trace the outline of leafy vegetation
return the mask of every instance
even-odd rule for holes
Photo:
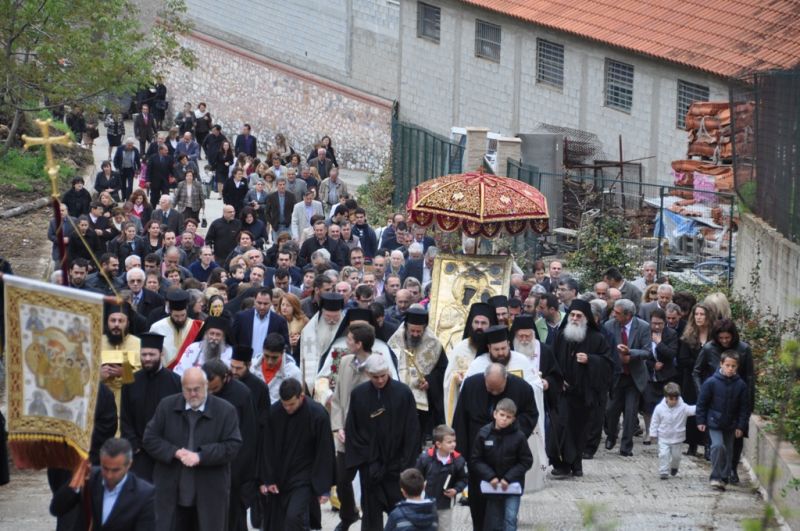
[[[392,196],[394,189],[394,184],[389,170],[386,170],[378,176],[370,175],[366,184],[359,186],[356,192],[358,204],[366,210],[369,224],[374,228],[383,227],[387,219],[395,210],[392,203]]]
[[[584,286],[591,286],[595,283],[602,280],[604,272],[612,265],[618,267],[624,278],[633,278],[635,274],[635,261],[626,247],[622,236],[628,233],[629,226],[622,216],[607,214],[597,218],[591,223],[580,228],[580,248],[569,254],[568,259],[569,267],[580,279]]]

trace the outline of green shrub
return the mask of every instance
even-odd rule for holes
[[[358,204],[366,210],[368,222],[371,226],[376,228],[385,226],[386,220],[395,210],[392,203],[392,199],[394,188],[394,183],[388,169],[378,176],[370,175],[366,184],[359,186],[356,192]]]
[[[628,225],[623,217],[608,214],[597,218],[591,223],[580,228],[580,248],[568,255],[569,268],[581,281],[584,287],[591,286],[603,279],[603,273],[612,265],[617,267],[625,278],[631,278],[635,276],[634,260],[627,249],[623,238],[628,232]]]

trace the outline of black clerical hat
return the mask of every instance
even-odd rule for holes
[[[407,324],[422,325],[427,326],[429,322],[429,316],[427,311],[423,309],[417,308],[410,308],[405,315],[405,321]]]
[[[488,304],[495,308],[504,307],[508,307],[508,297],[505,295],[497,295],[488,299]]]
[[[249,345],[236,345],[233,350],[232,359],[246,363],[250,363],[252,361],[253,353],[252,347]]]
[[[344,299],[342,295],[337,293],[322,293],[321,296],[321,309],[328,311],[341,311],[344,307]]]
[[[155,349],[161,351],[163,347],[164,336],[163,335],[151,332],[140,333],[139,336],[141,342],[140,347],[142,348]]]
[[[538,339],[538,333],[536,329],[534,316],[526,314],[520,314],[515,317],[512,323],[510,331],[510,336],[512,341],[516,334],[518,330],[534,330],[535,337]]]
[[[167,292],[166,297],[169,304],[169,308],[172,312],[172,310],[177,310],[177,311],[186,309],[188,306],[190,297],[187,291],[180,289],[176,289]]]
[[[496,325],[487,329],[486,334],[486,343],[489,345],[497,343],[500,343],[504,341],[508,341],[508,330],[506,326],[502,325]]]

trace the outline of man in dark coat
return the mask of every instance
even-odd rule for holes
[[[122,436],[130,442],[133,449],[133,471],[138,477],[152,482],[155,461],[141,446],[147,424],[152,418],[160,401],[164,398],[181,392],[180,378],[170,370],[162,366],[161,360],[164,336],[154,333],[146,332],[139,335],[141,343],[140,354],[142,369],[135,373],[133,382],[122,387],[121,394],[120,426]]]
[[[206,244],[213,247],[214,251],[214,258],[217,263],[223,264],[230,253],[236,245],[236,236],[241,229],[241,221],[235,217],[235,207],[231,205],[223,205],[222,213],[222,217],[213,221],[209,227],[206,237]]]
[[[169,193],[169,178],[172,174],[173,164],[172,158],[168,153],[168,149],[165,143],[159,147],[158,153],[151,156],[148,160],[147,176],[149,184],[150,194],[150,202],[153,206],[159,204],[161,195]]]
[[[571,302],[567,318],[563,321],[554,345],[554,353],[564,378],[564,389],[558,397],[556,406],[550,410],[551,428],[547,434],[548,455],[554,468],[552,473],[555,478],[566,478],[571,474],[579,477],[583,475],[582,466],[582,456],[588,435],[590,420],[593,415],[605,415],[600,406],[603,394],[609,391],[614,365],[608,343],[596,323],[589,303],[580,299],[576,299]]]
[[[291,227],[291,220],[294,207],[297,200],[293,194],[286,190],[286,178],[282,176],[276,179],[276,191],[269,194],[266,200],[266,219],[272,228],[274,240],[280,232],[289,232]]]
[[[138,477],[130,470],[132,457],[131,445],[124,439],[113,438],[105,441],[100,450],[101,467],[90,467],[89,461],[84,461],[74,473],[70,482],[63,485],[55,494],[50,506],[50,512],[55,516],[67,514],[76,509],[81,512],[79,520],[80,529],[92,528],[104,531],[146,531],[155,530],[154,500],[154,489],[152,484]],[[85,504],[92,508],[89,517],[77,508]],[[106,494],[116,492],[116,497],[106,499]],[[111,507],[103,507],[107,503],[112,503]]]
[[[269,495],[268,514],[264,529],[299,531],[309,529],[309,505],[317,503],[323,504],[327,501],[334,478],[334,447],[329,416],[323,406],[305,396],[301,382],[295,379],[287,379],[279,386],[280,402],[272,405],[269,412],[267,432],[273,435],[263,439],[264,446],[260,456],[261,493]]]
[[[476,374],[465,379],[457,403],[453,419],[453,427],[456,431],[457,451],[465,456],[472,456],[473,444],[481,428],[493,421],[493,412],[498,402],[504,398],[509,398],[518,405],[517,420],[519,427],[526,439],[530,437],[537,423],[539,413],[535,404],[535,399],[532,387],[524,380],[506,371],[506,367],[498,363],[491,363],[483,374]],[[484,529],[484,518],[486,507],[486,500],[480,491],[480,482],[476,476],[471,475],[469,481],[469,503],[474,529],[479,530]]]
[[[237,157],[241,152],[254,158],[257,158],[257,138],[251,134],[251,128],[249,124],[243,124],[242,131],[236,138],[234,152]]]
[[[148,104],[141,104],[141,112],[134,117],[134,135],[139,141],[139,149],[140,153],[144,153],[148,142],[152,142],[157,133],[156,122],[150,111]]]
[[[382,528],[382,512],[390,512],[402,498],[399,486],[399,474],[407,468],[412,467],[419,452],[419,427],[414,396],[408,386],[389,378],[389,360],[381,354],[371,354],[365,362],[364,369],[371,380],[360,384],[351,391],[350,406],[345,423],[345,466],[352,474],[357,469],[360,475],[361,487],[362,531],[370,531]]]
[[[154,482],[156,490],[156,529],[182,531],[225,531],[228,525],[228,506],[230,491],[231,465],[242,444],[236,409],[225,400],[208,394],[208,383],[202,369],[193,367],[185,372],[182,379],[182,394],[170,396],[161,401],[152,420],[148,423],[143,441],[145,450],[155,459]]]
[[[226,364],[221,359],[214,359],[203,363],[203,369],[208,379],[208,388],[212,394],[225,400],[236,408],[242,444],[231,465],[230,500],[228,531],[247,531],[246,510],[254,499],[256,471],[254,466],[257,450],[258,436],[255,410],[248,387],[232,377]]]
[[[113,392],[104,384],[100,383],[97,392],[97,398],[94,415],[94,424],[90,443],[89,460],[92,465],[99,466],[100,462],[100,448],[106,440],[115,436],[118,424],[118,418],[116,405]],[[57,516],[56,531],[76,531],[80,528],[78,522],[80,512],[76,507]],[[48,482],[52,492],[54,493],[65,484],[69,482],[73,471],[57,468],[47,468]]]

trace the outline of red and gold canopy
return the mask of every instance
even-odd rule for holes
[[[529,227],[537,233],[543,233],[548,229],[549,215],[546,197],[534,187],[519,180],[487,174],[480,171],[448,175],[427,181],[414,188],[407,201],[406,206],[410,219],[417,224],[427,227],[435,222],[441,230],[450,232],[461,228],[467,235],[492,238],[503,232],[512,235],[520,234]]]

